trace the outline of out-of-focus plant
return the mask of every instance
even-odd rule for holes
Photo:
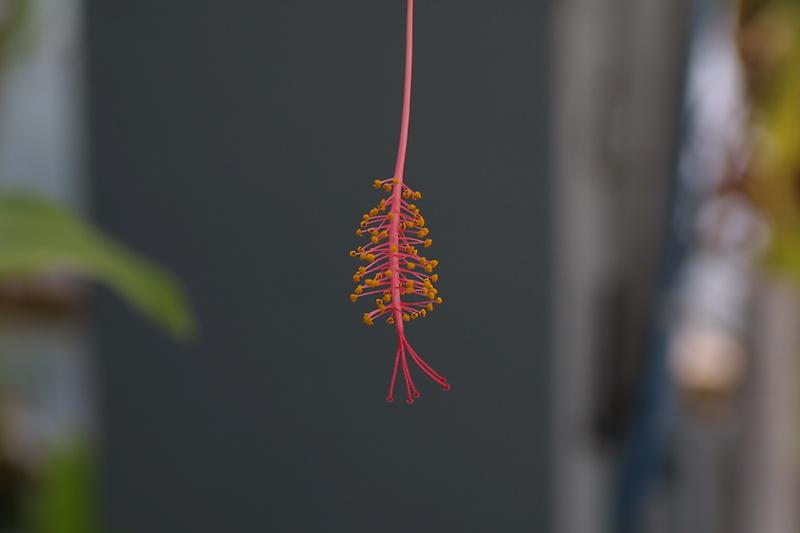
[[[185,337],[193,331],[192,318],[180,287],[171,276],[153,264],[139,257],[102,234],[64,207],[53,202],[30,195],[0,192],[0,282],[21,277],[67,271],[108,285],[140,312],[178,337]],[[33,0],[1,0],[0,9],[0,76],[12,60],[33,43],[38,35],[37,28],[33,21],[36,4]]]
[[[800,279],[800,2],[793,0],[740,0],[738,41],[747,81],[752,117],[750,164],[747,187],[766,217],[771,229],[771,243],[767,258],[770,264]]]
[[[63,207],[53,202],[32,196],[12,193],[0,194],[0,281],[56,273],[70,273],[103,283],[113,289],[140,312],[178,337],[186,337],[194,330],[191,314],[180,286],[168,273],[116,243]]]

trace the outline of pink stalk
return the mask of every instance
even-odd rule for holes
[[[382,294],[376,301],[377,308],[363,315],[363,321],[371,326],[378,317],[388,316],[387,323],[395,325],[398,341],[387,400],[393,402],[398,370],[402,373],[405,385],[407,403],[411,404],[420,394],[414,383],[408,363],[408,357],[429,377],[445,390],[450,390],[450,384],[413,350],[405,335],[404,323],[427,315],[435,304],[441,304],[442,300],[433,284],[438,280],[438,275],[430,274],[439,262],[419,255],[418,246],[428,247],[432,244],[424,219],[415,205],[405,200],[419,200],[422,195],[404,184],[404,175],[410,119],[413,49],[413,0],[407,0],[407,20],[403,99],[399,142],[393,178],[374,181],[374,186],[391,193],[389,197],[381,200],[378,206],[363,216],[357,235],[370,237],[370,242],[350,252],[351,257],[357,257],[368,263],[366,267],[360,267],[352,278],[359,284],[350,298],[355,302],[361,297]],[[404,295],[417,300],[403,300]],[[381,214],[388,209],[387,215]]]

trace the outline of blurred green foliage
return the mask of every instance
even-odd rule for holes
[[[50,454],[42,469],[42,476],[37,480],[30,500],[29,519],[32,523],[26,524],[27,530],[37,533],[97,533],[102,531],[97,522],[99,516],[96,497],[97,491],[93,456],[88,446],[78,444],[60,447]]]
[[[772,232],[771,244],[767,259],[771,265],[800,279],[800,0],[742,0],[740,4],[738,41],[745,71],[751,107],[751,161],[748,184],[749,190],[767,218]]]
[[[193,318],[179,283],[165,271],[113,241],[62,206],[34,196],[18,194],[0,194],[0,281],[53,273],[70,273],[107,285],[144,315],[180,339],[190,336],[194,329]]]

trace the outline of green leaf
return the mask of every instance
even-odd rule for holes
[[[194,328],[192,316],[181,287],[173,277],[159,267],[116,243],[63,207],[49,201],[23,194],[0,194],[0,281],[21,276],[65,271],[109,286],[137,310],[179,338],[191,336]]]

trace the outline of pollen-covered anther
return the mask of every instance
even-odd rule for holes
[[[387,324],[392,325],[395,323],[394,317],[390,316],[386,319]]]
[[[350,294],[349,297],[351,302],[356,302],[358,298],[359,297],[355,294]]]
[[[421,231],[416,232],[419,237],[424,237],[428,235],[429,233],[429,229],[427,228],[423,228],[419,230]]]
[[[374,322],[368,313],[364,313],[362,317],[362,322],[366,325],[371,326],[375,323]]]
[[[406,266],[409,270],[413,270],[414,269],[416,265],[415,264],[411,262],[407,262],[406,265]]]
[[[362,285],[358,285],[354,290],[354,293],[358,295],[363,293],[363,287]]]
[[[373,187],[377,189],[379,189],[381,188],[383,184],[382,184],[381,180],[375,179],[373,182]]]
[[[423,243],[424,247],[426,247],[426,248],[431,246],[433,242],[432,239],[426,239]]]
[[[404,322],[409,322],[411,319],[408,313],[402,315],[402,318]]]

